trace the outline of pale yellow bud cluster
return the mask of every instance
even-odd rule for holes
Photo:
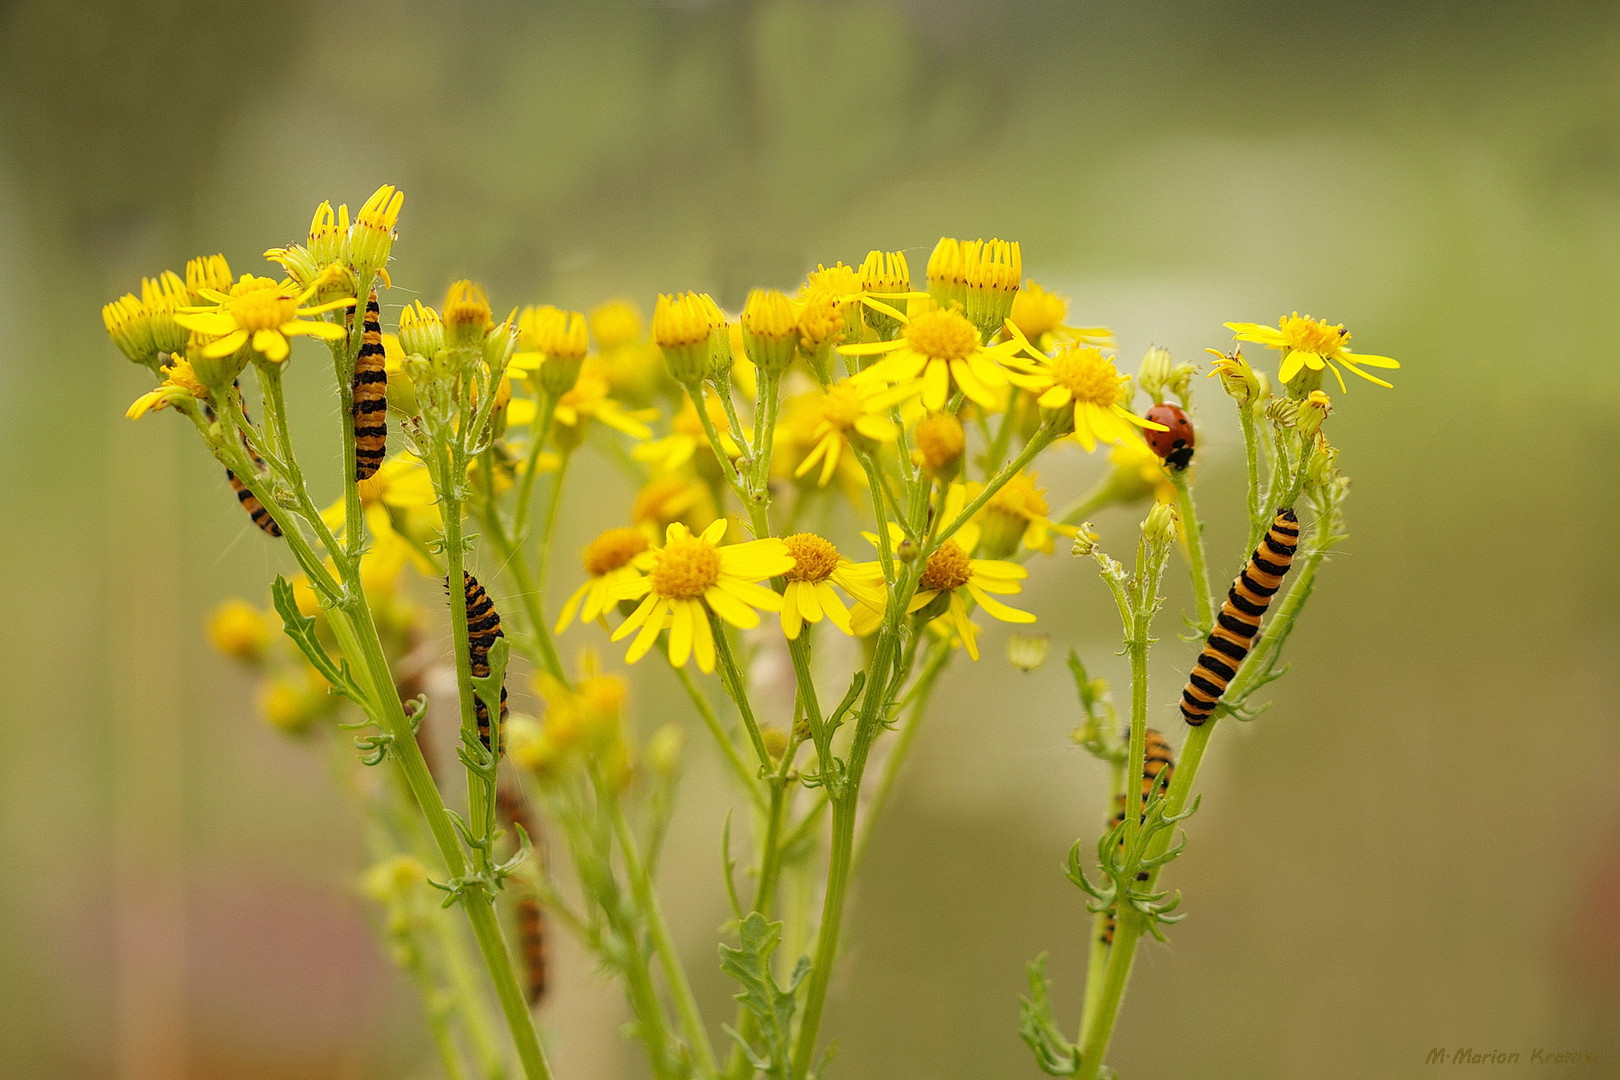
[[[930,257],[927,271],[929,292],[942,307],[959,306],[967,318],[986,335],[999,331],[1009,316],[1022,279],[1021,249],[1018,243],[998,239],[962,241],[947,237],[940,240]]]
[[[449,348],[482,347],[484,340],[495,323],[486,292],[482,286],[469,280],[461,280],[452,284],[447,292],[442,318],[445,344]]]
[[[417,300],[399,313],[398,336],[403,352],[430,359],[443,349],[445,344],[444,327],[437,311]]]
[[[537,363],[537,378],[541,387],[554,398],[567,393],[576,385],[588,347],[587,321],[583,313],[565,311],[549,305],[525,308],[518,319],[518,346],[527,353],[536,354],[532,359]]]
[[[682,385],[693,386],[700,384],[708,377],[714,354],[716,325],[727,326],[725,318],[711,297],[704,293],[686,292],[672,295],[659,294],[652,322],[653,341],[661,349],[672,376]]]

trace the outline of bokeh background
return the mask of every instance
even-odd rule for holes
[[[1560,1076],[1620,1076],[1620,715],[1616,703],[1620,242],[1620,10],[1612,3],[971,3],[966,0],[194,4],[15,0],[0,9],[0,906],[0,1075],[10,1080],[432,1076],[413,998],[374,946],[351,886],[359,845],[320,764],[256,720],[248,682],[205,648],[200,620],[227,593],[254,595],[291,560],[245,525],[216,469],[171,416],[128,425],[121,412],[145,383],[102,336],[96,309],[153,271],[222,249],[240,272],[266,247],[300,237],[319,199],[357,203],[384,180],[407,190],[391,298],[436,297],[456,275],[485,280],[499,307],[704,288],[735,308],[751,283],[790,287],[813,263],[903,247],[918,267],[939,234],[1019,238],[1029,274],[1074,298],[1076,318],[1111,324],[1129,365],[1154,341],[1191,360],[1227,339],[1220,323],[1305,311],[1349,323],[1360,347],[1402,359],[1394,391],[1354,384],[1329,423],[1355,481],[1351,540],[1325,573],[1268,714],[1218,733],[1187,853],[1172,871],[1192,916],[1139,964],[1112,1060],[1125,1077],[1424,1077],[1430,1048],[1605,1052],[1607,1062]],[[892,1080],[1037,1075],[1014,1030],[1025,961],[1049,948],[1062,1016],[1077,1009],[1084,938],[1081,897],[1058,873],[1066,845],[1102,817],[1102,776],[1067,740],[1075,704],[1061,663],[1021,676],[1002,661],[998,628],[982,664],[955,666],[859,883],[828,1024],[840,1047],[831,1076]],[[709,962],[723,916],[713,833],[728,801],[699,739],[668,880],[672,917],[709,1003],[731,992]],[[641,1076],[618,993],[568,944],[546,1020],[563,1077]],[[1030,603],[1056,638],[1118,677],[1113,616],[1093,573],[1063,556],[1037,570]],[[1200,489],[1219,568],[1237,559],[1242,451],[1223,399],[1206,383]],[[307,445],[333,420],[317,363],[295,367]],[[573,486],[565,552],[622,510]],[[1057,502],[1086,488],[1101,464],[1074,451],[1047,468]],[[1175,596],[1156,653],[1165,701],[1192,647],[1175,639]],[[667,681],[638,671],[638,719],[646,731],[674,707]],[[1115,511],[1097,524],[1124,551],[1135,517]]]

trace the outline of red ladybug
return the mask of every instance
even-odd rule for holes
[[[1167,402],[1154,405],[1145,415],[1146,419],[1167,427],[1166,431],[1147,429],[1142,432],[1151,450],[1172,469],[1183,470],[1190,464],[1195,445],[1195,435],[1194,428],[1186,412],[1176,405]]]

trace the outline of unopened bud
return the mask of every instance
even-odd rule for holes
[[[922,417],[915,426],[913,458],[915,463],[936,479],[948,479],[954,476],[960,465],[965,448],[966,436],[959,419],[952,413],[944,412]]]
[[[1323,423],[1332,410],[1331,402],[1327,394],[1320,390],[1314,390],[1297,407],[1297,428],[1305,438],[1311,438],[1320,431]]]
[[[1038,634],[1013,633],[1008,640],[1008,658],[1013,667],[1025,672],[1034,671],[1043,665],[1049,652],[1050,636],[1044,633]]]
[[[1162,400],[1166,394],[1172,366],[1172,358],[1170,352],[1165,348],[1155,345],[1147,350],[1139,367],[1138,380],[1142,389],[1156,401]]]
[[[481,348],[485,338],[495,323],[486,292],[481,285],[467,280],[452,283],[447,293],[442,317],[445,343],[452,348]]]
[[[645,754],[648,764],[655,774],[667,778],[675,776],[680,770],[686,738],[684,730],[678,724],[666,723],[655,732],[647,744]]]
[[[1096,551],[1101,538],[1089,521],[1083,523],[1079,526],[1071,547],[1071,554],[1076,557],[1088,557]]]
[[[700,384],[708,377],[713,356],[714,338],[710,309],[718,310],[706,294],[687,292],[673,295],[659,294],[652,322],[653,340],[662,352],[671,374],[676,381],[688,387]]]
[[[779,376],[791,363],[798,348],[799,331],[792,303],[786,295],[778,291],[757,289],[750,292],[741,317],[744,347],[748,357],[766,377]]]
[[[398,336],[402,350],[407,354],[413,354],[429,360],[444,348],[444,328],[437,311],[417,300],[400,313]]]
[[[1168,545],[1174,541],[1177,535],[1179,526],[1179,517],[1174,505],[1156,502],[1143,523],[1142,528],[1144,540],[1151,546]]]
[[[1264,411],[1267,418],[1279,428],[1290,429],[1296,427],[1299,419],[1300,404],[1299,400],[1288,398],[1274,398],[1266,404]]]

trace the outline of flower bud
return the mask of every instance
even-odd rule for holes
[[[781,757],[786,751],[789,744],[789,733],[780,727],[772,725],[764,725],[760,732],[761,741],[769,757],[774,761],[779,761]]]
[[[954,238],[942,237],[931,254],[926,268],[927,290],[942,309],[953,306],[966,307],[966,281],[961,242]]]
[[[363,289],[367,289],[380,271],[386,280],[386,266],[396,234],[396,227],[404,199],[403,193],[391,185],[382,185],[362,206],[356,217],[350,240],[348,262]]]
[[[780,291],[755,289],[749,293],[741,318],[744,347],[747,356],[767,378],[780,376],[793,361],[799,342],[799,329],[792,301]]]
[[[1327,442],[1326,438],[1318,438],[1310,450],[1311,456],[1307,469],[1307,482],[1313,489],[1325,490],[1339,479],[1339,472],[1337,467],[1338,449]]]
[[[1245,406],[1261,397],[1263,388],[1255,373],[1242,355],[1240,349],[1235,348],[1231,354],[1224,354],[1213,348],[1205,351],[1217,357],[1209,374],[1220,379],[1223,390],[1240,406]]]
[[[588,347],[586,316],[578,312],[567,312],[548,305],[524,308],[519,320],[519,346],[526,353],[537,354],[538,366],[537,381],[544,391],[555,398],[572,390],[577,381]]]
[[[387,906],[396,904],[428,879],[426,867],[415,856],[399,855],[375,864],[366,870],[361,880],[361,891],[376,903]]]
[[[191,305],[201,305],[209,300],[201,294],[204,289],[227,294],[233,283],[232,272],[226,259],[221,253],[211,256],[200,256],[187,261],[185,272],[186,285]]]
[[[1173,395],[1185,404],[1191,396],[1192,377],[1197,371],[1196,365],[1188,363],[1180,363],[1171,367],[1165,382],[1165,390],[1167,395]]]
[[[347,263],[349,258],[350,223],[346,203],[335,213],[329,201],[323,201],[317,208],[313,216],[306,244],[307,250],[315,266],[324,267],[335,262]]]
[[[268,651],[272,638],[272,629],[265,615],[245,600],[234,598],[224,602],[216,608],[207,625],[207,634],[213,647],[223,655],[247,662],[261,661]]]
[[[1014,633],[1008,639],[1008,658],[1013,667],[1025,672],[1034,671],[1043,665],[1048,654],[1050,643],[1050,635],[1043,633],[1036,634]]]
[[[961,463],[966,441],[965,432],[959,420],[954,414],[946,412],[929,415],[918,420],[914,430],[913,461],[935,479],[945,480],[954,476]]]
[[[660,349],[673,378],[685,387],[700,385],[708,376],[713,356],[714,341],[712,311],[719,310],[706,294],[687,292],[673,295],[659,294],[652,322],[653,341]]]
[[[902,311],[906,310],[906,295],[912,291],[909,268],[903,252],[872,250],[867,256],[859,270],[860,285],[864,293],[873,299]],[[867,326],[881,339],[891,339],[901,324],[892,316],[866,305],[864,315]]]
[[[486,336],[495,323],[486,293],[481,285],[467,280],[452,283],[447,293],[443,314],[444,341],[449,348],[482,348]]]
[[[1331,402],[1327,394],[1320,390],[1314,390],[1297,407],[1297,427],[1303,437],[1308,439],[1316,435],[1320,430],[1323,423],[1332,410]]]
[[[102,310],[105,328],[114,344],[133,362],[155,368],[159,351],[154,339],[151,312],[141,300],[132,294],[127,295],[104,306]]]
[[[677,775],[681,765],[686,737],[684,730],[676,723],[666,723],[657,729],[647,744],[645,754],[648,764],[656,775],[668,779]]]
[[[977,240],[961,245],[963,276],[966,288],[965,316],[987,337],[1001,330],[1009,316],[1022,279],[1020,244],[993,238],[988,241]]]
[[[1078,528],[1071,547],[1071,554],[1076,557],[1087,557],[1093,554],[1097,549],[1101,538],[1089,521],[1088,521],[1081,524]]]
[[[1299,419],[1300,401],[1292,398],[1275,398],[1267,403],[1264,410],[1266,417],[1276,426],[1283,429],[1291,429],[1296,427]]]
[[[504,375],[515,351],[517,343],[517,333],[514,321],[517,314],[515,310],[503,322],[492,327],[485,336],[482,345],[482,357],[486,370],[493,376],[499,377]]]
[[[407,354],[430,359],[443,349],[445,344],[444,329],[437,311],[417,300],[400,313],[398,335],[401,348]]]
[[[1139,367],[1138,378],[1140,387],[1157,402],[1163,399],[1172,363],[1171,353],[1165,348],[1155,345],[1148,349]]]

